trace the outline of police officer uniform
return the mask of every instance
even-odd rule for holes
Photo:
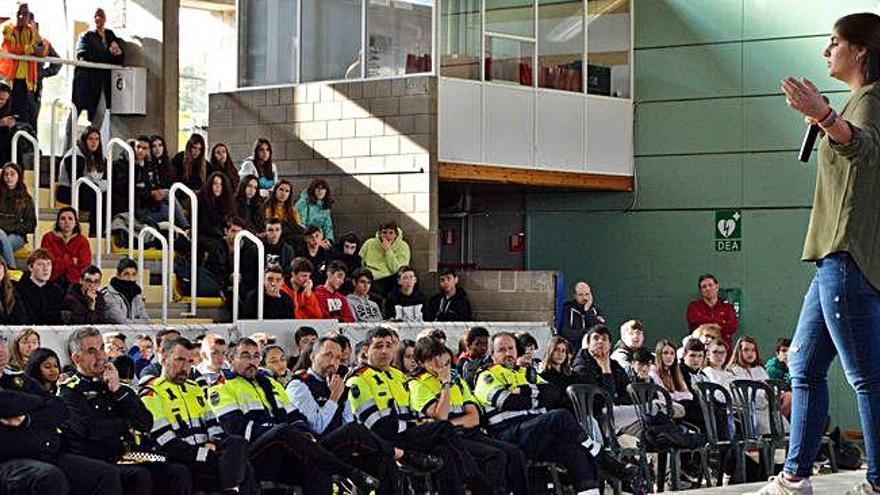
[[[529,494],[524,453],[517,446],[485,435],[478,427],[457,427],[456,431],[471,454],[478,462],[487,480],[494,488],[496,493],[505,494],[512,492],[518,494]],[[443,389],[449,390],[449,410],[448,419],[452,420],[467,415],[469,407],[479,412],[479,406],[472,394],[470,388],[463,377],[453,370],[451,382],[442,383],[439,377],[427,371],[422,372],[409,382],[410,398],[412,409],[422,415],[426,415],[429,408],[436,404]]]
[[[225,434],[208,406],[202,389],[196,382],[189,380],[179,385],[162,377],[156,377],[144,384],[140,391],[141,400],[152,415],[153,423],[151,437],[170,461],[186,464],[193,475],[197,489],[216,490],[233,490],[237,488],[241,494],[254,494],[257,490],[253,477],[253,470],[248,461],[246,440],[239,436]],[[209,442],[217,448],[212,449],[207,446]]]
[[[362,364],[352,372],[346,383],[350,391],[349,406],[357,421],[398,447],[437,455],[443,459],[443,467],[437,475],[439,492],[445,494],[465,494],[464,481],[469,481],[477,489],[489,486],[473,458],[457,435],[453,426],[447,421],[418,422],[416,415],[410,410],[410,400],[406,376],[394,367],[383,370]]]
[[[356,468],[342,461],[315,440],[302,413],[295,407],[282,385],[263,370],[259,370],[254,378],[250,379],[229,371],[208,391],[211,408],[226,432],[243,436],[250,442],[249,454],[258,480],[293,482],[301,485],[306,494],[324,494],[332,492],[332,476],[338,474],[346,477],[367,491],[378,486],[378,481]]]
[[[5,486],[10,486],[17,481],[23,482],[21,486],[28,486],[33,493],[64,493],[68,491],[101,495],[122,495],[122,487],[119,474],[115,468],[106,463],[78,455],[62,452],[62,442],[58,429],[68,412],[61,398],[46,395],[37,382],[20,372],[3,369],[0,373],[0,418],[14,418],[24,416],[24,422],[18,426],[0,425],[0,481]]]
[[[191,479],[188,468],[177,463],[152,463],[117,465],[123,455],[137,446],[135,436],[131,433],[132,429],[145,433],[151,431],[153,424],[152,416],[130,387],[122,385],[113,393],[101,377],[94,378],[77,373],[60,385],[58,394],[66,405],[69,413],[62,426],[62,432],[68,448],[73,453],[104,461],[113,465],[119,470],[123,486],[127,494],[151,494],[154,486],[164,494],[185,495],[192,492]]]
[[[552,384],[546,383],[539,375],[534,380],[531,384],[526,371],[517,367],[511,368],[498,364],[493,364],[477,373],[474,396],[484,409],[488,428],[498,439],[518,445],[529,459],[554,462],[564,466],[572,477],[578,490],[587,490],[595,487],[597,478],[594,458],[601,452],[601,446],[589,440],[577,421],[567,410],[559,409],[548,411],[546,406],[558,402],[559,392]]]

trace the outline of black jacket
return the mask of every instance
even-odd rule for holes
[[[250,205],[237,196],[235,200],[236,214],[245,221],[250,231],[254,233],[260,233],[265,231],[265,219],[263,215],[263,203],[258,194],[252,199]]]
[[[278,319],[294,319],[294,304],[289,295],[282,292],[278,298],[274,298],[264,294],[263,309],[263,319],[267,320]],[[241,311],[242,318],[249,319],[257,319],[258,289],[252,289],[247,295],[243,304]]]
[[[18,291],[13,286],[14,298],[14,305],[11,311],[7,313],[0,307],[0,325],[26,325],[31,323],[27,309]],[[0,286],[0,300],[2,300],[4,293],[2,286]]]
[[[89,309],[87,300],[82,290],[82,285],[78,283],[70,286],[63,300],[62,306],[63,310],[69,313],[68,319],[68,323],[73,324],[95,324],[104,323],[103,317],[105,310],[105,304],[103,292],[99,291],[96,296],[96,302],[94,310]]]
[[[581,349],[576,356],[573,362],[572,370],[577,379],[577,383],[583,383],[597,385],[607,391],[611,396],[614,403],[618,405],[625,404],[632,404],[627,391],[627,387],[630,383],[629,377],[625,370],[615,360],[610,360],[611,374],[605,374],[599,365],[586,349]]]
[[[401,306],[405,308],[410,307],[416,307],[424,305],[425,301],[424,296],[418,289],[418,286],[414,289],[413,293],[409,295],[405,295],[400,292],[399,286],[396,286],[388,295],[385,300],[385,319],[396,319],[396,306]],[[418,311],[423,312],[422,308],[418,308]]]
[[[74,72],[72,101],[77,109],[87,111],[89,120],[93,122],[101,94],[104,93],[107,110],[111,108],[110,81],[111,76],[110,70],[80,67],[75,67]],[[105,29],[106,46],[99,34],[94,29],[81,34],[76,46],[76,59],[85,61],[120,65],[124,63],[124,44],[111,29]],[[112,55],[109,50],[109,46],[115,40],[123,52],[119,55]]]
[[[0,370],[0,417],[26,416],[24,423],[17,427],[0,425],[0,461],[19,458],[27,458],[50,461],[60,451],[62,442],[57,430],[68,412],[60,397],[34,393],[40,387],[37,383],[22,373]]]
[[[442,292],[431,297],[423,307],[423,315],[424,321],[472,321],[472,309],[466,292],[462,287],[457,287],[455,294],[448,299]]]
[[[230,278],[231,273],[232,275],[233,263],[232,253],[225,240],[214,243],[213,242],[202,267],[207,270],[215,281],[221,288],[221,292],[226,292],[231,290],[232,284]]]
[[[598,324],[605,323],[606,320],[600,309],[594,304],[589,310],[585,311],[582,306],[573,301],[568,301],[564,303],[562,317],[559,328],[558,335],[568,340],[573,349],[580,349],[582,345],[581,341],[588,329]]]
[[[51,282],[46,283],[43,287],[39,287],[31,280],[30,272],[25,272],[16,286],[18,293],[21,297],[19,301],[24,304],[27,312],[31,317],[30,325],[53,325],[62,324],[61,311],[64,294],[59,286]]]
[[[93,379],[78,373],[59,387],[59,395],[64,401],[69,413],[61,428],[69,451],[75,453],[110,462],[116,462],[134,443],[132,429],[142,432],[150,432],[153,425],[152,415],[131,388],[123,385],[115,392],[111,392],[101,378]]]

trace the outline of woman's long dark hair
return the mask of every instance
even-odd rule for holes
[[[833,28],[835,33],[853,45],[866,48],[868,52],[864,67],[864,84],[870,84],[880,79],[880,16],[866,12],[853,14],[842,17],[836,21]]]
[[[103,174],[105,170],[105,159],[103,151],[103,140],[101,139],[100,130],[92,126],[88,126],[81,134],[78,145],[84,159],[83,169],[85,173],[96,171]],[[88,137],[95,133],[99,139],[99,147],[93,152],[89,151],[87,143]]]
[[[43,362],[50,358],[54,358],[59,367],[60,372],[61,362],[57,354],[52,350],[48,348],[43,348],[41,347],[34,350],[29,358],[24,371],[26,375],[27,375],[35,380],[45,388],[47,384],[42,375],[41,368]],[[53,390],[58,386],[56,384],[52,383],[50,388],[48,389]]]
[[[212,211],[217,208],[221,209],[225,216],[230,215],[234,213],[234,208],[233,193],[228,179],[224,173],[220,172],[213,172],[203,184],[198,194],[199,204],[201,208],[207,208]],[[223,189],[219,198],[215,198],[212,185],[215,178],[220,178]]]
[[[64,213],[69,212],[73,214],[75,222],[73,230],[73,234],[80,234],[81,232],[77,211],[71,207],[62,207],[58,212],[56,216],[56,221],[53,230],[54,232],[59,233],[61,232],[60,223],[59,224],[60,216]]]
[[[4,274],[2,280],[0,280],[0,311],[5,315],[11,315],[16,303],[17,303],[15,290],[12,281],[10,277],[8,264],[4,258],[0,255],[0,266],[2,266]]]
[[[250,204],[247,199],[246,194],[246,188],[248,183],[252,181],[257,181],[257,186],[256,191],[251,201],[257,202],[261,201],[259,190],[259,179],[254,174],[249,174],[240,180],[235,195],[235,199],[243,204]]]
[[[228,146],[223,143],[217,143],[211,148],[209,162],[213,169],[223,171],[229,180],[231,187],[234,189],[238,188],[239,178],[237,169],[231,157]],[[224,163],[219,163],[215,158],[215,151],[222,146],[226,151],[226,159]]]
[[[18,176],[18,181],[13,189],[9,190],[4,183],[0,185],[0,198],[4,198],[8,193],[13,199],[16,211],[14,213],[22,214],[27,206],[27,202],[33,202],[33,199],[29,193],[26,185],[24,181],[23,172],[22,168],[17,164],[13,162],[8,162],[0,171],[1,176],[7,168],[11,168],[15,170]]]
[[[334,203],[329,186],[326,180],[322,179],[313,179],[307,189],[308,202],[312,204],[317,204],[319,200],[316,195],[315,190],[319,186],[324,188],[326,191],[325,197],[322,201],[322,207],[325,209],[330,209]]]
[[[161,172],[164,176],[166,181],[169,185],[173,183],[174,179],[170,165],[168,153],[167,145],[163,137],[159,135],[153,135],[149,137],[150,149],[150,162],[159,167]],[[161,155],[157,156],[153,155],[152,146],[155,141],[158,141],[162,144],[163,150]]]
[[[181,171],[183,182],[188,182],[193,176],[197,174],[204,184],[207,172],[206,145],[204,138],[199,134],[196,133],[191,135],[186,144],[183,158]],[[201,144],[201,152],[198,158],[194,160],[191,156],[191,148],[197,144]]]
[[[268,212],[269,216],[268,218],[275,215],[275,209],[279,204],[276,195],[276,190],[283,185],[287,185],[291,192],[287,200],[283,204],[283,209],[287,218],[283,219],[289,222],[294,221],[298,216],[296,211],[292,185],[287,179],[283,179],[278,181],[269,197],[264,204],[264,210]]]
[[[273,151],[271,142],[266,138],[261,137],[255,141],[253,149],[253,162],[258,174],[262,177],[264,177],[270,180],[275,180],[275,175],[273,169]],[[264,162],[259,161],[257,157],[257,151],[261,145],[266,145],[269,152],[269,158]]]

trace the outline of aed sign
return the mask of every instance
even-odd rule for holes
[[[742,216],[740,210],[718,210],[715,212],[714,235],[715,250],[719,252],[725,252],[740,251],[742,244]]]

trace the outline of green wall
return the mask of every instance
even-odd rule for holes
[[[803,120],[786,107],[778,82],[788,75],[809,77],[838,105],[847,97],[846,87],[828,77],[821,55],[835,18],[875,6],[877,0],[633,0],[635,21],[635,115],[636,193],[533,193],[526,196],[527,268],[562,270],[568,292],[577,279],[589,280],[599,303],[615,326],[633,316],[645,320],[651,344],[661,337],[681,337],[686,333],[685,308],[688,301],[697,297],[696,278],[705,271],[715,274],[723,286],[742,289],[741,333],[758,337],[762,349],[770,353],[777,337],[793,333],[802,299],[813,269],[799,260],[815,183],[815,161],[804,165],[795,159],[804,129]],[[715,209],[741,208],[743,212],[743,248],[739,253],[716,252],[713,239]],[[831,374],[832,416],[848,430],[859,429],[854,397],[836,363]]]

